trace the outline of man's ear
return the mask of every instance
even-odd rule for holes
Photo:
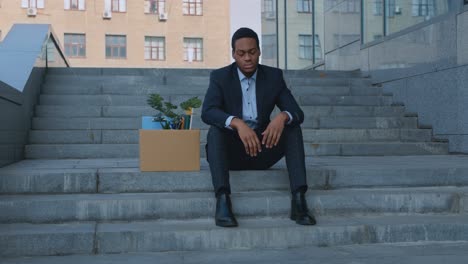
[[[233,49],[232,51],[231,55],[232,53],[232,57],[235,61],[235,51]]]

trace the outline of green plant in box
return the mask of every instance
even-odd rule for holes
[[[180,106],[185,112],[185,114],[176,112],[175,111],[178,107],[170,102],[164,102],[164,98],[158,94],[150,94],[147,102],[152,108],[158,111],[158,114],[154,116],[153,120],[160,123],[163,129],[187,129],[190,127],[188,125],[190,121],[193,112],[192,108],[199,108],[201,105],[201,100],[196,97],[191,98],[181,103]]]

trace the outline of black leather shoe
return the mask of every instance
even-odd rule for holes
[[[292,195],[291,204],[291,210],[290,219],[296,222],[297,224],[302,225],[315,225],[316,221],[314,217],[309,211],[307,205],[306,199],[305,198],[305,194],[300,192],[296,192],[296,193]]]
[[[232,211],[232,206],[229,194],[220,194],[217,198],[216,208],[215,221],[217,226],[224,227],[237,227],[238,225],[237,221],[236,220]]]

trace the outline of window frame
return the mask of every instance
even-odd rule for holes
[[[432,0],[412,0],[412,16],[415,17],[426,17],[424,16],[434,17],[436,13],[436,2]]]
[[[166,0],[144,0],[144,5],[145,5],[144,9],[144,13],[147,14],[157,14],[166,13]],[[156,7],[158,7],[153,12],[151,9],[151,5],[154,1]],[[161,12],[160,8],[162,4],[162,12]],[[148,8],[147,10],[147,6],[148,4]]]
[[[314,0],[296,0],[296,8],[298,13],[305,14],[311,14],[313,10],[312,9],[312,1]],[[307,8],[304,7],[308,6],[307,7]]]
[[[182,11],[184,16],[203,16],[203,0],[183,0],[182,7]],[[197,5],[200,5],[200,14],[197,13]],[[191,6],[195,7],[194,8],[194,13],[191,13]]]
[[[189,61],[188,56],[188,45],[192,44],[189,42],[186,43],[186,41],[195,40],[200,40],[201,48],[196,47],[192,47],[194,50],[194,56],[192,62],[203,62],[204,57],[203,46],[204,48],[203,42],[203,38],[199,37],[184,37],[183,39],[184,57],[184,61]],[[197,50],[200,50],[200,57],[202,58],[198,58],[197,54],[198,56]]]
[[[64,0],[64,6],[64,10],[71,11],[85,11],[86,9],[86,0]],[[75,8],[73,6],[73,1],[76,1],[77,4]],[[68,2],[68,9],[67,6],[65,3],[66,2]],[[80,2],[82,1],[82,3],[80,6]]]
[[[312,36],[312,34],[299,34],[298,37],[298,58],[304,60],[311,60],[313,59],[314,45],[314,40]],[[306,56],[308,49],[310,49],[310,58]],[[312,43],[309,45],[307,45],[308,42]],[[304,57],[301,56],[302,52],[304,55]],[[305,41],[300,41],[303,40]],[[304,43],[306,44],[301,44]]]
[[[146,62],[147,61],[165,61],[166,59],[166,44],[165,37],[163,36],[145,36],[144,53]],[[147,38],[155,39],[156,40],[162,40],[162,44],[162,47],[158,46],[153,46],[150,44],[150,46],[147,46]],[[146,49],[150,49],[149,52],[149,58],[146,57]],[[153,49],[156,49],[156,58],[153,57]],[[162,58],[159,57],[160,51],[161,48],[162,50]],[[161,43],[160,41],[155,41],[154,43],[160,43]],[[151,43],[153,43],[153,39],[150,42]]]
[[[86,58],[86,34],[84,33],[64,33],[64,50],[65,56],[67,56],[69,58]],[[67,43],[66,38],[67,34],[70,37],[74,37],[83,36],[83,43],[79,42],[75,42]],[[77,54],[76,56],[67,54],[67,46],[68,48],[69,46],[70,50],[74,50],[71,48],[75,47],[77,48]],[[80,49],[81,47],[84,51],[84,55],[82,56],[80,56]]]
[[[126,13],[127,11],[127,0],[111,0],[110,11],[113,13]],[[124,3],[124,8],[121,8],[121,1],[125,2]],[[117,8],[115,8],[116,4],[114,3],[117,3]],[[122,10],[124,11],[121,11]]]
[[[118,59],[122,60],[123,59],[127,59],[128,52],[127,43],[127,36],[122,34],[106,34],[105,37],[105,59]],[[124,45],[120,45],[120,43],[115,44],[113,43],[108,43],[108,37],[120,37],[124,38]],[[114,48],[118,48],[118,56],[113,56],[113,52]],[[125,57],[119,55],[122,53],[122,52],[122,48],[126,49],[125,50]],[[107,55],[107,49],[110,48],[110,56]]]
[[[44,9],[45,7],[45,0],[22,0],[21,3],[21,7],[24,8],[29,8]],[[32,5],[31,4],[31,3],[35,3],[34,6]]]

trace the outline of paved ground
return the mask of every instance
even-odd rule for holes
[[[118,264],[122,263],[143,264],[184,264],[207,263],[234,263],[277,264],[281,263],[296,264],[316,263],[325,264],[464,264],[468,263],[468,242],[454,242],[452,243],[432,243],[428,244],[420,243],[363,245],[357,245],[334,247],[326,247],[320,248],[316,247],[295,249],[277,250],[238,250],[207,252],[179,252],[126,254],[79,256],[37,257],[29,258],[17,258],[0,260],[1,264],[61,264],[65,263],[72,264],[84,263],[89,264]]]

